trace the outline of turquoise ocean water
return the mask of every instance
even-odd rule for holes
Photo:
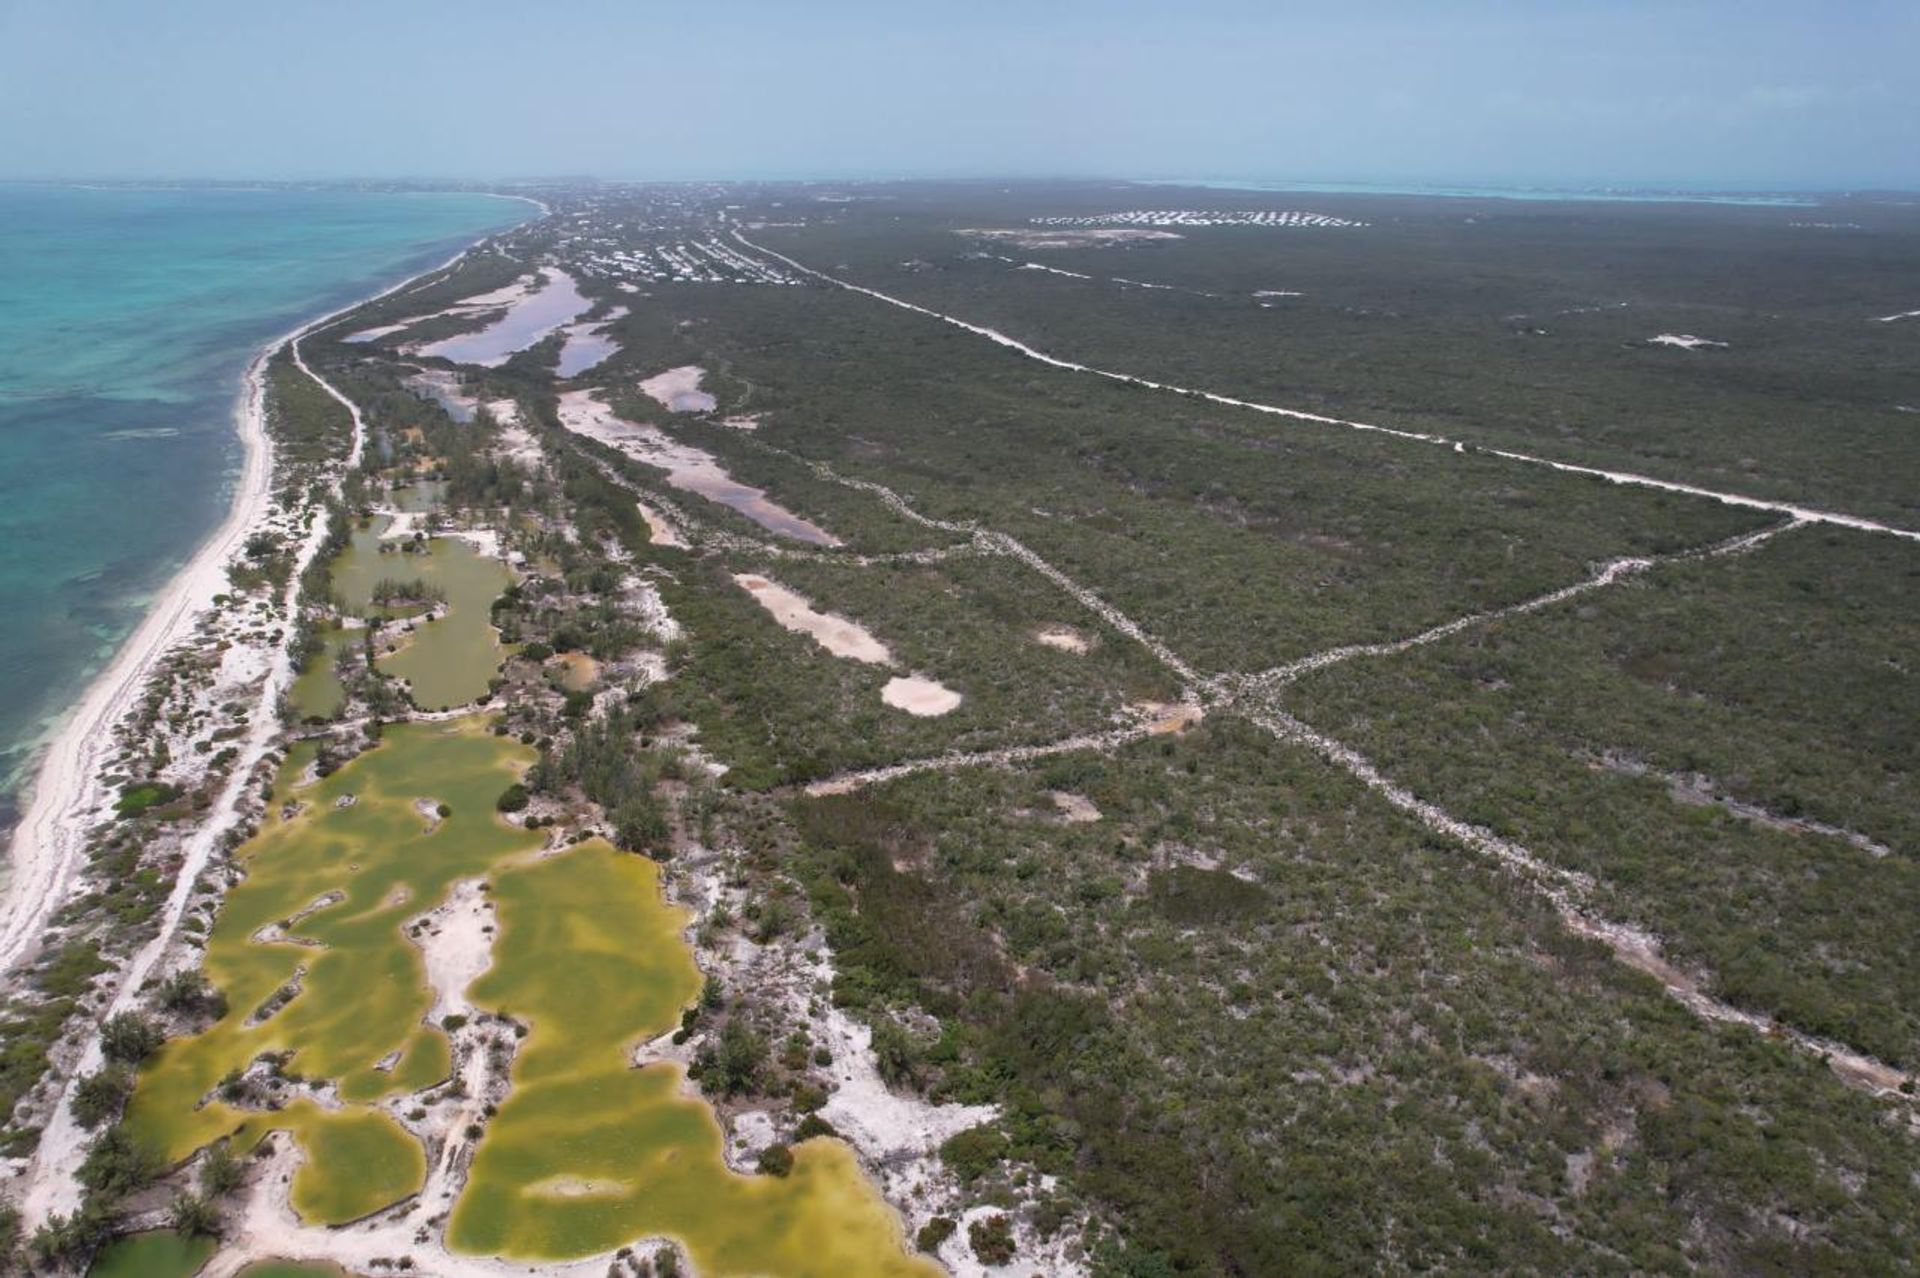
[[[477,237],[525,219],[530,205],[483,196],[290,191],[102,189],[0,184],[0,839],[11,825],[38,746],[139,621],[147,602],[222,519],[241,457],[232,415],[245,369],[260,346],[302,322],[427,268]]]

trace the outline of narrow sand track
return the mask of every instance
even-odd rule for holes
[[[1708,1022],[1738,1025],[1824,1061],[1845,1083],[1907,1107],[1909,1121],[1920,1132],[1920,1115],[1903,1089],[1915,1086],[1916,1077],[1842,1044],[1805,1033],[1763,1015],[1739,1009],[1703,991],[1704,981],[1678,969],[1663,957],[1661,944],[1653,934],[1597,915],[1587,903],[1595,884],[1588,876],[1546,863],[1522,845],[1455,817],[1388,778],[1364,755],[1271,705],[1243,710],[1246,718],[1282,741],[1309,750],[1348,772],[1376,795],[1431,830],[1490,860],[1537,889],[1553,904],[1568,930],[1605,944],[1617,960],[1656,979],[1667,994]]]
[[[1863,517],[1702,487],[1635,473],[1569,463],[1514,450],[1489,447],[1431,433],[1388,427],[1278,406],[1152,380],[1056,357],[996,330],[827,274],[750,241],[736,228],[731,235],[746,248],[775,259],[800,272],[831,285],[946,323],[1049,366],[1140,387],[1294,420],[1376,434],[1466,452],[1471,451],[1529,465],[1606,480],[1616,484],[1651,488],[1703,498],[1727,505],[1775,512],[1805,521],[1828,524],[1920,541],[1920,530],[1897,527]]]
[[[1646,931],[1600,917],[1586,905],[1596,886],[1590,876],[1549,863],[1519,844],[1457,818],[1387,778],[1361,753],[1301,722],[1267,700],[1278,686],[1303,673],[1362,655],[1392,655],[1504,617],[1540,610],[1643,573],[1656,565],[1747,553],[1784,532],[1818,521],[1796,515],[1783,522],[1708,546],[1659,557],[1618,559],[1605,564],[1590,578],[1506,608],[1460,618],[1397,642],[1337,648],[1258,676],[1221,676],[1207,684],[1208,700],[1218,707],[1239,699],[1238,712],[1282,741],[1308,749],[1350,773],[1381,798],[1435,832],[1491,859],[1547,897],[1570,930],[1606,944],[1618,960],[1654,977],[1670,996],[1708,1022],[1740,1025],[1825,1061],[1845,1083],[1907,1107],[1910,1126],[1920,1133],[1920,1112],[1902,1089],[1916,1085],[1915,1077],[1840,1043],[1810,1035],[1762,1015],[1741,1010],[1704,992],[1703,982],[1665,961],[1659,940]],[[839,794],[921,773],[980,766],[1002,766],[1079,750],[1114,748],[1154,734],[1151,725],[1065,738],[1056,742],[982,752],[958,752],[843,774],[807,786],[810,795]],[[925,517],[891,489],[870,481],[846,479],[821,463],[807,463],[821,477],[873,493],[910,520],[949,531],[967,531],[1023,561],[1144,646],[1191,687],[1197,680],[1190,667],[1157,639],[1010,536]]]
[[[1708,546],[1662,556],[1621,558],[1607,562],[1588,579],[1506,607],[1467,615],[1403,639],[1371,644],[1349,645],[1323,651],[1270,670],[1249,676],[1225,675],[1214,681],[1214,688],[1228,693],[1267,691],[1311,673],[1355,658],[1393,656],[1441,640],[1471,628],[1538,611],[1639,575],[1661,565],[1745,553],[1783,533],[1806,525],[1806,521],[1794,519]]]
[[[285,644],[274,647],[268,673],[247,716],[248,730],[232,768],[208,816],[183,846],[181,866],[161,913],[157,932],[117,974],[115,992],[100,1016],[101,1022],[134,1008],[145,982],[167,960],[200,879],[228,833],[241,825],[249,795],[258,788],[254,774],[277,741],[282,727],[276,711],[282,694],[290,690],[295,676],[291,654]],[[78,1208],[83,1194],[75,1176],[86,1152],[87,1134],[74,1119],[70,1103],[73,1085],[79,1078],[100,1068],[103,1058],[98,1034],[89,1039],[41,1135],[24,1204],[26,1219],[37,1221]],[[302,578],[326,542],[330,522],[323,506],[318,508],[299,548],[280,603],[284,617],[297,616]],[[295,365],[349,410],[353,438],[346,464],[336,470],[329,493],[338,495],[345,472],[357,463],[364,449],[366,428],[358,407],[307,366],[298,350],[305,329],[287,339]],[[266,363],[282,344],[277,344],[257,360],[250,375],[248,416],[264,439]]]

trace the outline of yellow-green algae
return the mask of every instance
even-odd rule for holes
[[[297,718],[331,719],[337,716],[345,704],[345,690],[338,673],[339,657],[364,643],[364,631],[339,627],[327,627],[319,632],[320,644],[292,685],[289,695]]]
[[[440,904],[455,880],[484,876],[503,859],[538,847],[539,837],[498,820],[493,803],[533,755],[525,746],[488,734],[478,719],[389,727],[381,744],[322,780],[295,789],[288,778],[310,755],[297,751],[276,788],[276,802],[298,799],[302,809],[284,820],[276,814],[240,852],[248,877],[230,892],[209,939],[204,971],[228,998],[229,1013],[203,1033],[167,1044],[143,1072],[127,1117],[135,1136],[174,1161],[233,1131],[244,1147],[275,1128],[292,1132],[307,1154],[292,1187],[292,1204],[305,1220],[330,1224],[355,1219],[419,1190],[426,1168],[419,1142],[370,1101],[427,1087],[449,1072],[444,1034],[421,1021],[432,1004],[420,951],[401,934],[402,923]],[[216,1094],[223,1077],[276,1050],[294,1052],[287,1071],[337,1085],[339,1109],[304,1098],[275,1113],[252,1112],[228,1105]],[[297,978],[299,993],[255,1026],[246,1023],[269,999]],[[422,803],[452,809],[444,820],[421,813]],[[395,1051],[400,1061],[388,1072],[378,1064]]]
[[[812,1140],[799,1146],[788,1177],[734,1174],[724,1164],[722,1132],[709,1106],[683,1092],[681,1068],[662,1062],[635,1069],[630,1058],[635,1046],[672,1028],[699,991],[701,977],[681,936],[688,914],[663,900],[656,865],[593,839],[552,858],[522,862],[498,874],[493,895],[499,922],[492,967],[468,992],[474,1003],[530,1025],[513,1070],[513,1088],[487,1130],[449,1227],[449,1243],[462,1251],[538,1260],[594,1255],[650,1235],[679,1240],[701,1275],[857,1276],[939,1274],[938,1267],[903,1250],[897,1218],[865,1179],[850,1149],[836,1140]]]
[[[88,1270],[88,1278],[191,1278],[204,1267],[215,1251],[215,1239],[204,1235],[192,1236],[173,1231],[147,1231],[115,1240],[102,1249]]]
[[[656,865],[595,839],[542,858],[537,837],[497,819],[493,800],[533,756],[474,717],[451,723],[394,725],[378,746],[320,781],[297,783],[314,751],[297,747],[275,785],[275,804],[299,803],[292,815],[275,814],[240,854],[248,875],[229,895],[210,938],[204,969],[229,1000],[229,1014],[203,1033],[166,1044],[143,1071],[127,1117],[135,1136],[175,1161],[230,1133],[244,1149],[272,1130],[289,1130],[305,1152],[290,1198],[304,1220],[327,1225],[357,1219],[419,1191],[426,1171],[419,1142],[372,1101],[437,1083],[449,1070],[445,1037],[421,1021],[432,1004],[419,951],[401,933],[404,923],[444,900],[455,881],[491,875],[500,928],[491,969],[470,990],[474,1002],[530,1025],[514,1069],[512,1090],[487,1130],[448,1233],[459,1250],[537,1259],[595,1255],[653,1235],[679,1240],[702,1275],[934,1275],[940,1271],[903,1250],[897,1220],[841,1142],[820,1139],[800,1145],[789,1177],[741,1176],[724,1166],[722,1133],[710,1108],[685,1092],[677,1065],[630,1066],[632,1047],[673,1027],[701,981],[682,934],[688,915],[663,901]],[[336,1085],[339,1107],[305,1097],[269,1114],[237,1109],[218,1098],[221,1078],[271,1051],[292,1051],[287,1070]],[[246,1021],[300,972],[300,992],[256,1026]],[[421,803],[452,809],[445,819],[422,814]],[[385,1073],[376,1064],[397,1051],[400,1063]]]
[[[423,552],[381,551],[381,535],[392,521],[380,517],[354,530],[348,544],[330,565],[330,585],[348,613],[387,620],[400,619],[419,609],[375,609],[372,592],[380,579],[418,580],[444,591],[447,609],[436,620],[416,623],[403,648],[379,661],[381,671],[408,680],[415,703],[430,711],[469,703],[485,693],[505,654],[491,621],[491,604],[513,580],[510,568],[460,539],[436,537],[427,541]]]

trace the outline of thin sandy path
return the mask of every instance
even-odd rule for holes
[[[1902,528],[1858,516],[1722,491],[1635,473],[1564,462],[1513,450],[1488,447],[1436,434],[1383,426],[1277,406],[1139,377],[1059,358],[1002,333],[808,267],[790,257],[749,241],[736,227],[731,233],[741,244],[826,283],[952,325],[1052,367],[1274,416],[1372,433],[1464,452],[1471,450],[1507,460],[1597,478],[1621,485],[1645,487],[1698,497],[1728,505],[1775,512],[1803,521],[1829,524],[1920,541],[1920,530]]]
[[[284,644],[273,647],[267,674],[247,716],[248,732],[238,744],[239,753],[209,814],[183,846],[181,862],[154,935],[119,972],[114,995],[100,1015],[101,1023],[136,1006],[147,979],[161,966],[173,944],[199,880],[228,832],[241,825],[247,796],[258,789],[254,775],[282,731],[276,707],[296,677],[290,651]],[[40,1137],[30,1186],[23,1202],[27,1221],[42,1221],[55,1213],[72,1213],[83,1195],[75,1175],[86,1152],[87,1135],[74,1118],[69,1101],[74,1081],[100,1068],[103,1060],[99,1036],[93,1035],[84,1048]],[[321,506],[300,545],[280,603],[284,617],[297,615],[302,577],[326,544],[330,520]],[[288,339],[295,364],[348,409],[353,425],[348,464],[337,472],[330,489],[337,495],[344,471],[358,462],[364,448],[365,422],[356,406],[306,365],[298,350],[303,332]],[[278,343],[258,359],[249,374],[248,418],[264,440],[266,364],[279,347]]]

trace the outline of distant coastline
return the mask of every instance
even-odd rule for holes
[[[1548,202],[1681,203],[1791,207],[1817,207],[1823,202],[1807,192],[1692,191],[1651,188],[1518,186],[1289,181],[1271,181],[1251,179],[1160,178],[1139,180],[1142,185],[1272,192],[1391,195]]]
[[[63,737],[77,729],[82,710],[97,698],[99,685],[111,681],[125,651],[133,647],[155,613],[165,607],[211,543],[217,542],[236,504],[244,497],[244,473],[249,460],[243,421],[236,470],[230,471],[208,493],[217,504],[203,532],[177,550],[165,543],[151,548],[150,569],[139,570],[146,580],[116,598],[90,602],[89,617],[98,649],[90,670],[16,669],[10,665],[11,677],[29,680],[10,690],[19,703],[0,738],[0,845],[11,853],[0,861],[0,892],[7,891],[15,869],[12,852],[34,804],[51,757]],[[504,225],[486,230],[437,236],[362,281],[346,275],[344,287],[318,288],[305,313],[330,312],[342,304],[359,305],[366,297],[418,278],[456,248],[463,253],[475,242],[505,229]],[[256,360],[260,339],[254,339],[237,356],[232,372],[219,373],[218,381],[235,389],[205,395],[239,396],[243,411],[223,413],[223,436],[231,441],[235,420],[243,417],[249,382],[243,370]],[[537,216],[545,207],[533,198],[497,192],[459,191],[451,194],[533,204]],[[74,384],[88,393],[113,395],[117,386],[96,383],[90,370],[81,370]],[[57,465],[70,485],[91,483],[88,471],[67,469],[73,462],[63,453]],[[286,324],[264,308],[259,316],[239,315],[234,320],[247,325]],[[16,374],[32,364],[37,348],[14,349]],[[201,347],[169,345],[165,351],[184,350],[190,358],[227,360],[222,356],[207,356]],[[191,401],[174,411],[195,419],[206,409]],[[91,189],[80,183],[16,184],[12,186],[38,185],[44,188]],[[134,569],[116,562],[110,570],[118,581]],[[144,401],[137,391],[129,401],[137,414],[145,414]],[[15,404],[53,401],[29,394],[16,396]],[[127,321],[108,312],[116,337]],[[107,440],[130,438],[124,430],[97,437]],[[85,411],[79,392],[73,392],[74,412]],[[262,333],[269,348],[285,338]],[[15,442],[30,449],[35,436]],[[102,499],[116,502],[121,498],[108,491]],[[168,426],[169,438],[179,433]]]

